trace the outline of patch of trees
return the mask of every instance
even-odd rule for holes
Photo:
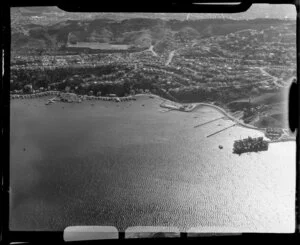
[[[119,84],[92,84],[87,87],[79,87],[78,89],[78,93],[81,94],[86,94],[91,91],[93,95],[97,95],[100,92],[102,96],[105,96],[109,94],[115,94],[118,96],[124,96],[126,93],[125,88],[122,83],[117,83]]]
[[[254,108],[250,107],[246,107],[245,109],[244,107],[244,112],[243,117],[244,119],[254,116],[256,111]]]

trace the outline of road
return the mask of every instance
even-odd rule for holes
[[[170,52],[167,62],[166,61],[165,65],[168,66],[172,60],[174,55],[176,51],[177,50],[174,50]]]
[[[283,87],[283,85],[279,83],[278,82],[278,77],[276,77],[272,75],[265,70],[267,68],[265,67],[257,67],[261,72],[262,74],[268,76],[272,79],[273,79],[273,82],[276,86]]]
[[[179,51],[185,49],[185,47],[182,47],[171,51],[169,54],[167,62],[164,64],[167,66],[170,64],[176,51]]]
[[[149,51],[154,55],[152,56],[156,56],[157,58],[158,54],[153,50],[154,46],[152,45],[150,45],[149,48],[141,51],[134,52],[129,54],[130,58],[132,58],[132,55],[137,54],[138,54],[144,53]]]
[[[152,44],[149,48],[149,52],[150,50],[154,56],[158,56],[158,55],[153,49],[154,46]]]

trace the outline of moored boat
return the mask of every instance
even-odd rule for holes
[[[249,137],[241,140],[237,140],[234,142],[233,149],[233,153],[241,155],[240,154],[247,152],[252,152],[267,151],[268,149],[268,142],[264,140],[263,141],[263,137],[251,138],[253,137]]]

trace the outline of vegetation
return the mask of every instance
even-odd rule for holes
[[[14,31],[12,36],[11,89],[13,93],[27,92],[24,87],[31,84],[33,90],[47,89],[72,92],[78,94],[103,95],[114,94],[121,96],[148,91],[177,102],[206,102],[213,103],[240,115],[244,122],[259,125],[273,124],[277,126],[284,121],[279,115],[281,110],[276,104],[286,102],[281,95],[285,93],[291,77],[296,73],[296,40],[292,42],[295,32],[295,22],[271,19],[241,20],[222,20],[218,19],[188,20],[167,20],[138,18],[119,21],[105,19],[83,20],[82,21],[72,20],[49,25],[29,25]],[[116,45],[131,47],[126,50],[115,49]],[[72,47],[72,43],[78,45]]]

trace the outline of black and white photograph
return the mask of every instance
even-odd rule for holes
[[[104,239],[117,238],[119,232],[125,232],[125,238],[168,236],[175,237],[184,232],[191,237],[203,234],[234,233],[295,233],[296,159],[296,133],[290,130],[288,112],[290,86],[297,80],[296,23],[296,9],[294,5],[253,4],[247,11],[238,13],[84,12],[70,12],[54,6],[11,7],[10,89],[9,226],[10,231],[64,231],[68,240],[68,231],[80,240],[90,231],[103,231]]]

